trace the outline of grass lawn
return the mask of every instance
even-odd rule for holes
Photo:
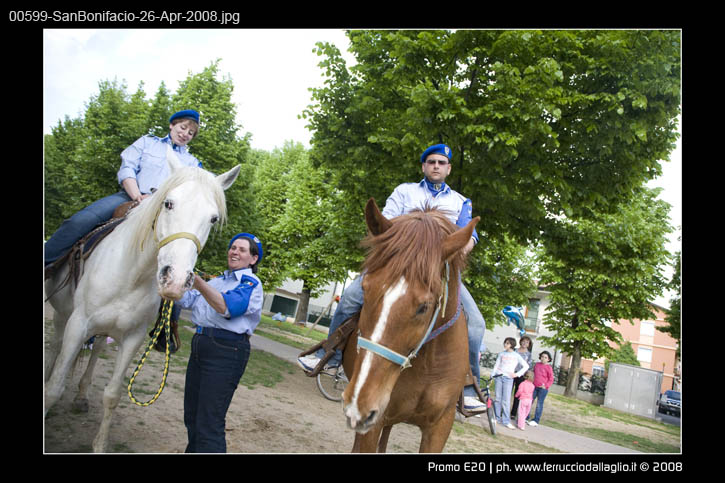
[[[662,423],[653,419],[642,417],[554,394],[549,393],[546,399],[541,424],[609,443],[647,453],[679,453],[681,448],[680,427]],[[261,335],[301,349],[305,349],[327,337],[325,333],[284,322],[279,322],[264,316],[256,331]]]

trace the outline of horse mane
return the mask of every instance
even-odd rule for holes
[[[360,243],[368,251],[361,270],[371,273],[380,270],[385,270],[386,276],[383,281],[384,286],[390,286],[402,277],[409,281],[418,281],[435,294],[441,290],[442,275],[441,268],[443,240],[458,229],[440,210],[428,208],[422,210],[415,210],[407,214],[399,216],[391,220],[391,228],[376,236],[370,234]],[[460,250],[449,261],[452,278],[465,268],[466,259]]]
[[[128,246],[133,250],[137,250],[153,231],[154,223],[170,191],[187,182],[195,182],[200,183],[203,190],[208,191],[219,210],[219,222],[216,227],[222,227],[226,221],[227,214],[224,190],[218,182],[213,174],[201,168],[193,167],[184,167],[173,172],[170,177],[166,179],[153,195],[147,198],[129,213],[127,223],[132,219],[136,225],[131,241]]]

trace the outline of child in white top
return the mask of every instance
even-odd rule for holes
[[[492,377],[502,373],[502,376],[496,379],[495,388],[494,413],[498,421],[510,429],[515,429],[510,420],[510,401],[513,383],[513,379],[522,375],[529,369],[529,365],[519,354],[515,352],[516,342],[514,338],[509,337],[504,340],[504,346],[505,350],[499,353],[491,375]],[[522,367],[518,371],[514,372],[518,364]]]

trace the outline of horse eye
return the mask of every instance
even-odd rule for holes
[[[218,222],[219,218],[219,217],[215,215],[213,216],[212,216],[211,220],[211,224],[214,224]]]
[[[164,201],[164,207],[169,210],[172,210],[174,206],[173,202],[171,200],[168,200]]]
[[[416,312],[416,315],[421,315],[427,311],[428,305],[427,303],[422,303],[418,308]]]

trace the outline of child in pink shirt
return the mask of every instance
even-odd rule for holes
[[[525,376],[526,380],[522,381],[515,395],[519,400],[519,405],[517,413],[517,425],[520,430],[524,430],[525,422],[531,409],[533,394],[535,387],[533,383],[534,375],[533,371],[528,371]]]

